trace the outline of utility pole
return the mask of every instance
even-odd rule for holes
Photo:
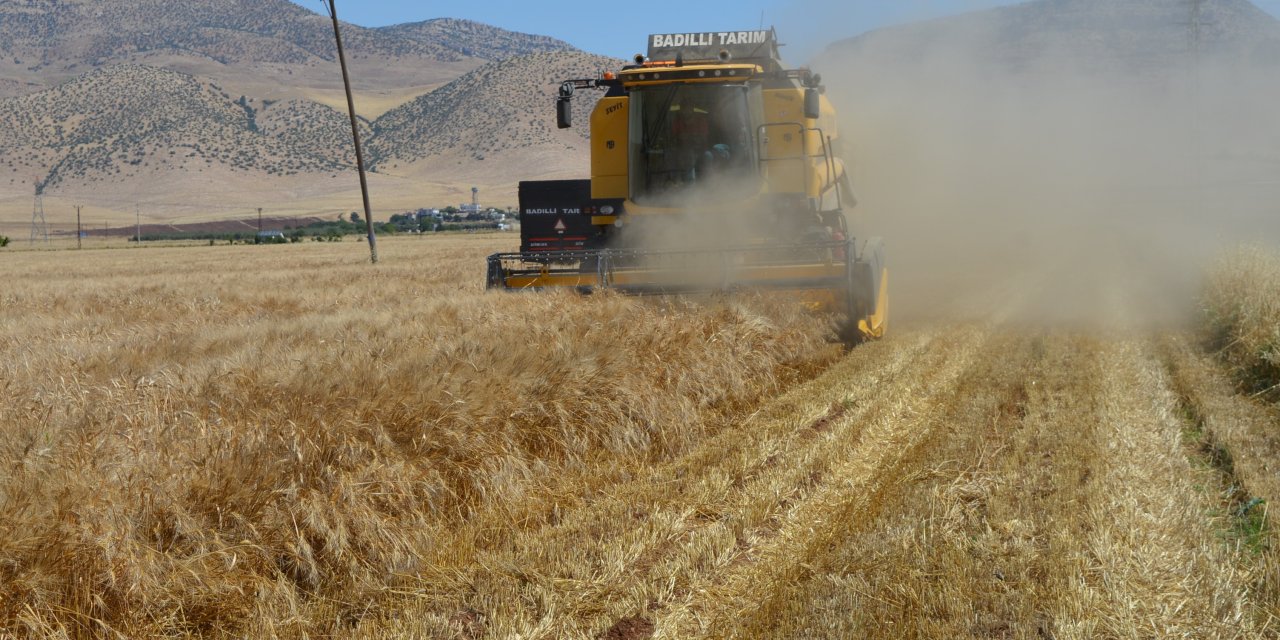
[[[1199,215],[1205,210],[1204,177],[1205,171],[1203,146],[1204,146],[1202,105],[1203,88],[1202,65],[1204,16],[1203,15],[1203,0],[1190,0],[1189,30],[1190,68],[1190,129],[1190,140],[1192,159],[1192,186],[1194,193],[1191,200],[1195,209],[1194,214]]]
[[[81,217],[81,213],[82,205],[76,205],[75,207],[77,214],[77,249],[82,249],[82,236]]]
[[[255,241],[255,244],[262,242],[262,234],[263,230],[262,217],[262,212],[263,210],[260,206],[257,210],[258,214],[258,222],[257,237]]]
[[[135,203],[136,222],[136,238],[137,246],[141,246],[140,221],[140,205],[136,204]]]
[[[338,55],[343,77],[354,143],[354,147],[360,180],[368,241],[371,254],[371,262],[376,264],[378,260],[376,241],[372,221],[370,200],[357,119],[346,60],[342,42],[336,8],[336,0],[324,0],[326,7],[331,15]]]

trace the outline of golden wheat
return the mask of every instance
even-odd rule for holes
[[[418,572],[451,530],[484,512],[536,519],[540,494],[585,490],[560,482],[600,468],[625,473],[693,447],[774,390],[825,365],[838,351],[825,341],[825,321],[774,300],[645,301],[609,295],[509,295],[483,292],[483,256],[510,241],[465,237],[442,241],[412,239],[385,243],[385,263],[370,268],[355,245],[160,249],[101,252],[42,252],[13,255],[0,310],[0,381],[6,398],[0,405],[0,500],[6,516],[0,522],[0,628],[35,634],[102,635],[335,633],[375,611],[397,581]]]
[[[1276,415],[1236,390],[1187,337],[1042,329],[1001,320],[910,327],[847,354],[827,343],[828,324],[783,298],[750,295],[692,300],[483,292],[483,255],[509,246],[502,237],[393,238],[374,268],[356,244],[170,248],[11,254],[11,283],[0,294],[0,632],[31,636],[129,636],[553,638],[905,637],[910,638],[1273,637],[1280,632],[1280,569],[1260,498],[1275,497]]]
[[[1233,368],[1238,378],[1252,393],[1280,401],[1280,253],[1260,246],[1247,246],[1224,256],[1210,272],[1203,298],[1207,326],[1212,347],[1221,351]]]

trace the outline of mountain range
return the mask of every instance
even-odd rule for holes
[[[151,218],[218,217],[258,206],[299,214],[357,208],[349,124],[330,19],[285,0],[203,0],[187,3],[129,0],[106,3],[81,0],[0,0],[0,220],[21,227],[29,221],[31,195],[39,190],[52,202],[84,202],[111,217],[146,208]],[[470,21],[446,18],[380,28],[344,24],[343,30],[378,208],[393,213],[402,209],[462,202],[473,184],[513,192],[510,167],[522,165],[529,174],[572,175],[586,170],[586,130],[556,130],[551,110],[560,79],[595,75],[620,63],[584,52],[551,37],[513,32]],[[580,100],[579,109],[590,109],[591,100]]]
[[[1217,56],[1264,66],[1280,62],[1280,21],[1247,0],[1035,0],[1025,3],[882,29],[832,43],[814,63],[854,59],[860,62],[891,61],[894,65],[947,58],[960,58],[995,72],[1068,65],[1083,72],[1117,73],[1132,76],[1153,73],[1179,72],[1193,55],[1208,59]]]
[[[19,235],[30,221],[32,195],[39,189],[56,208],[85,203],[109,217],[224,218],[262,206],[277,214],[310,215],[359,209],[346,108],[329,19],[286,0],[200,0],[183,4],[154,0],[0,0],[0,233]],[[559,81],[615,69],[623,62],[580,51],[564,41],[447,18],[380,28],[343,26],[378,217],[415,207],[462,203],[475,185],[489,204],[514,205],[514,186],[520,179],[587,175],[587,128],[555,129],[552,104]],[[1224,55],[1265,67],[1280,59],[1280,23],[1245,0],[1037,0],[1016,5],[874,31],[835,42],[812,62],[815,67],[872,68],[958,56],[990,70],[1045,73],[1045,59],[1065,60],[1084,70],[1171,76],[1187,55]],[[855,106],[862,88],[856,76],[840,88],[841,74],[828,74],[836,94]],[[586,123],[592,95],[575,101],[578,123]]]

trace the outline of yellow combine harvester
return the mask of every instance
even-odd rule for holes
[[[648,56],[636,55],[635,63],[596,79],[568,80],[561,85],[557,106],[558,126],[571,127],[572,97],[580,89],[605,90],[591,115],[591,179],[521,182],[522,251],[489,256],[489,288],[526,289],[570,287],[585,291],[606,288],[634,294],[668,294],[762,288],[796,291],[807,304],[845,316],[845,338],[854,341],[882,336],[887,321],[887,272],[882,241],[853,239],[843,210],[855,203],[844,164],[836,152],[839,142],[835,114],[818,77],[807,69],[789,70],[781,64],[775,32],[763,31],[651,35]]]

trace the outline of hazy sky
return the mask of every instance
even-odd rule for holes
[[[781,40],[789,45],[783,53],[791,64],[801,64],[829,42],[890,24],[1017,3],[1013,0],[647,0],[643,2],[606,3],[571,0],[552,3],[509,0],[474,0],[460,4],[416,2],[408,0],[336,0],[341,19],[364,26],[379,26],[444,17],[465,18],[511,30],[556,37],[586,51],[626,58],[644,49],[648,33],[732,30],[754,28],[761,24],[777,26]],[[1280,16],[1280,0],[1254,0],[1257,5]],[[317,12],[324,13],[322,0],[293,0]]]

